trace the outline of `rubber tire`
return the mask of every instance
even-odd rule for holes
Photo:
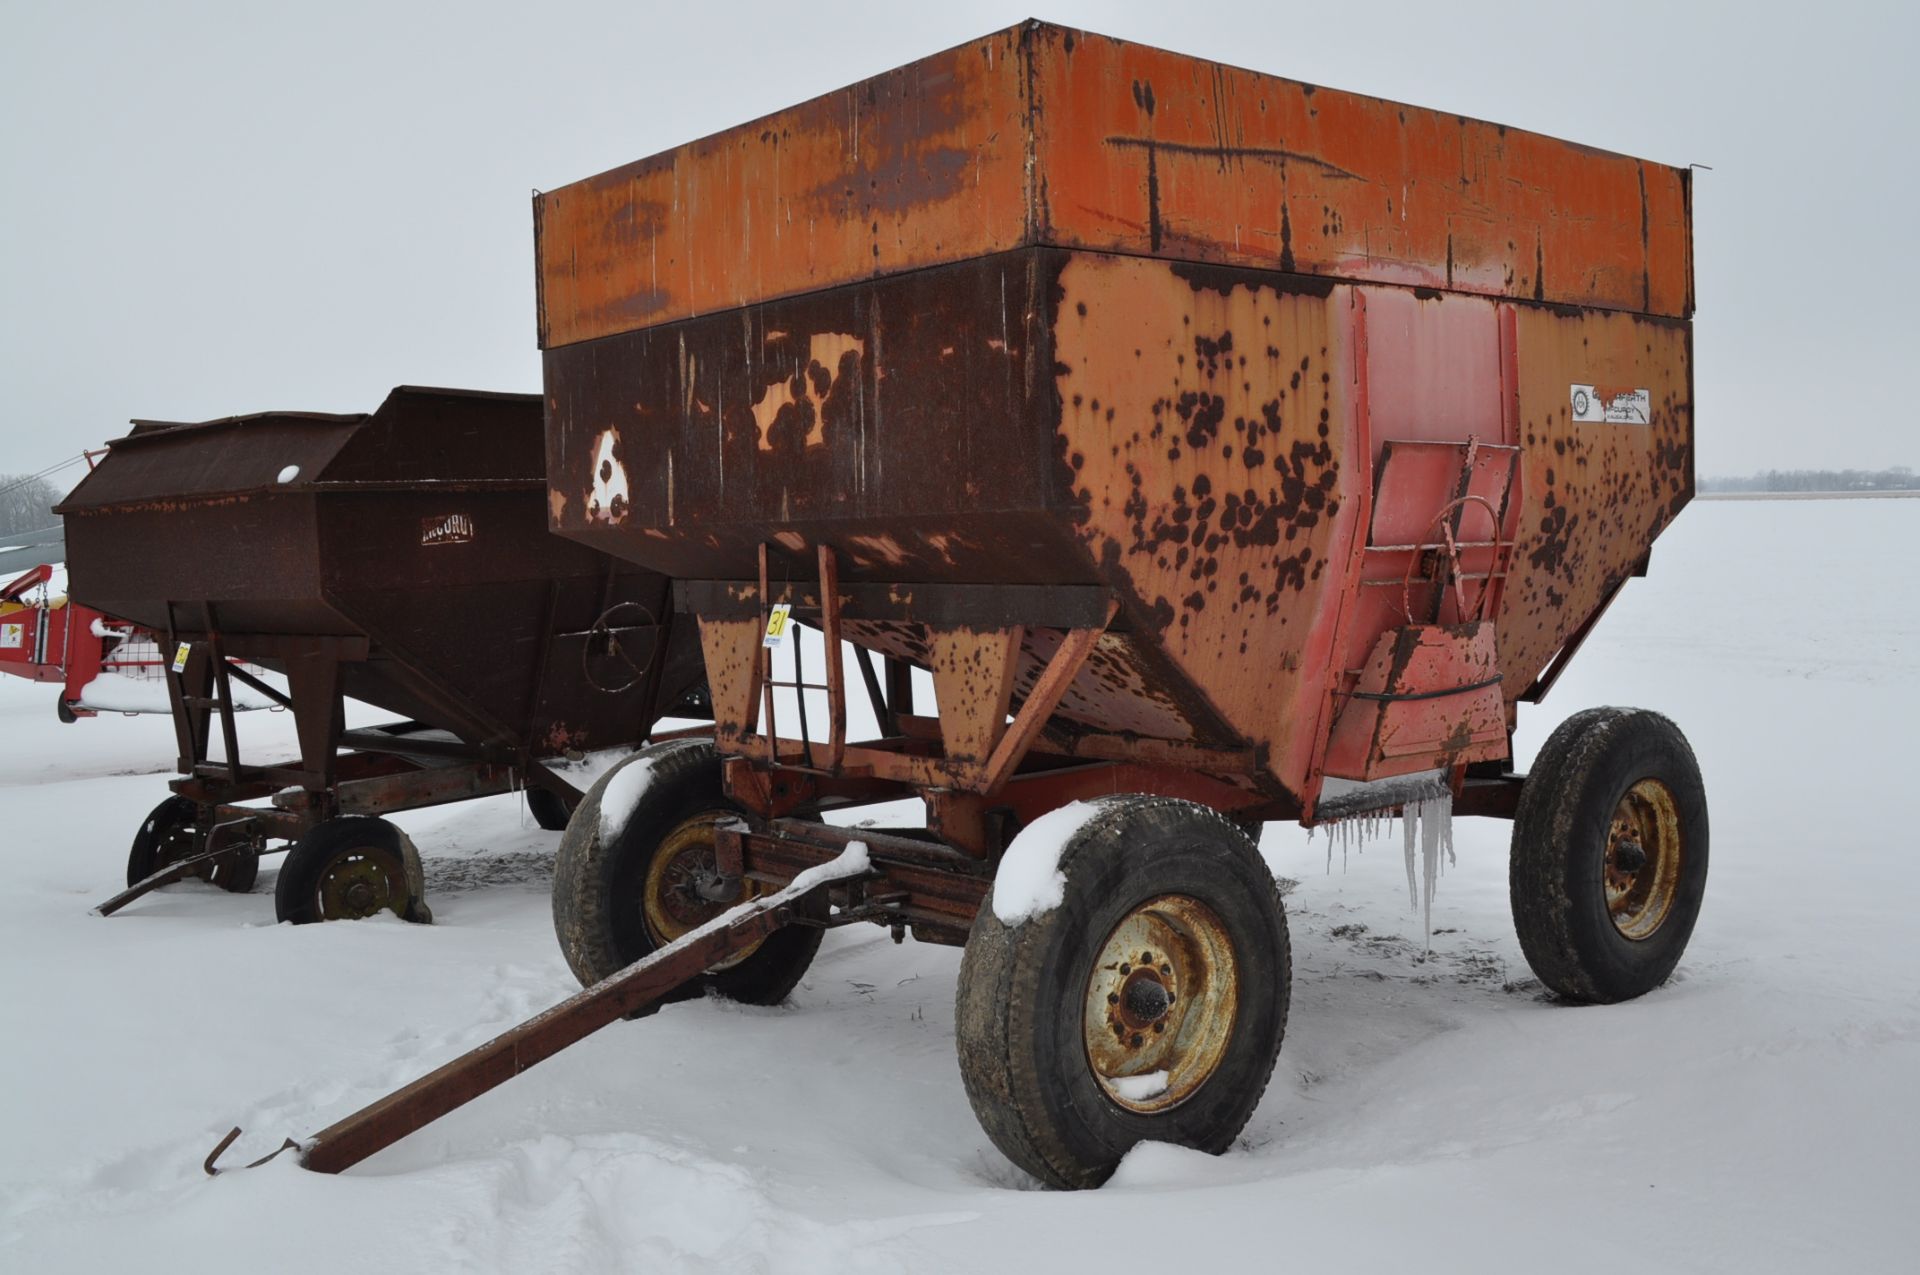
[[[79,719],[77,714],[63,695],[56,699],[56,714],[59,721],[64,724],[75,724]]]
[[[400,859],[406,893],[399,913],[407,922],[429,923],[432,915],[424,902],[423,870],[412,840],[394,823],[372,816],[339,816],[316,825],[290,847],[280,867],[274,896],[277,920],[294,924],[318,923],[329,919],[321,912],[315,891],[325,870],[340,854],[366,846],[383,848]]]
[[[182,830],[199,822],[199,805],[187,797],[175,795],[160,802],[142,823],[131,844],[126,871],[129,889],[167,863],[198,853],[204,842],[196,830],[186,847],[169,847],[168,843]],[[203,876],[230,893],[248,893],[256,883],[259,865],[258,856],[245,848],[216,860]]]
[[[1510,900],[1520,945],[1534,974],[1554,994],[1575,1003],[1613,1003],[1638,997],[1664,983],[1678,966],[1702,906],[1708,869],[1709,833],[1706,797],[1696,758],[1680,730],[1667,717],[1642,709],[1600,708],[1576,713],[1553,732],[1523,786],[1514,823],[1510,864]],[[1636,941],[1620,934],[1608,914],[1603,880],[1607,837],[1614,810],[1628,789],[1645,777],[1662,780],[1674,797],[1684,852],[1672,910],[1654,934]]]
[[[1283,1039],[1289,1006],[1291,967],[1286,917],[1277,884],[1242,830],[1212,810],[1184,801],[1129,795],[1099,799],[1100,812],[1070,837],[1058,861],[1067,881],[1061,905],[1011,926],[998,920],[990,896],[976,917],[962,961],[956,994],[956,1042],[965,1089],[984,1132],[1010,1160],[1045,1184],[1073,1190],[1101,1185],[1133,1146],[1143,1140],[1166,1141],[1218,1155],[1228,1149],[1253,1114],[1269,1082]],[[1209,905],[1227,929],[1242,970],[1235,1031],[1217,1071],[1188,1100],[1160,1114],[1128,1112],[1107,1098],[1088,1066],[1082,1032],[1082,1000],[1096,954],[1120,919],[1146,900],[1167,893],[1187,894]]]
[[[225,855],[213,864],[210,880],[227,892],[239,894],[250,893],[257,882],[260,863],[259,856],[251,850],[242,848]]]
[[[571,815],[563,798],[549,789],[534,787],[528,787],[524,792],[527,807],[537,826],[546,831],[562,832],[567,828]]]
[[[724,796],[721,760],[706,739],[676,739],[643,748],[608,772],[591,787],[573,813],[557,854],[551,904],[556,935],[566,960],[583,987],[591,985],[649,954],[656,946],[644,922],[639,897],[652,856],[666,835],[682,821],[705,810],[741,810]],[[824,931],[816,927],[788,926],[768,936],[757,950],[734,966],[695,977],[659,1002],[685,1001],[709,993],[748,1004],[773,1005],[783,1002],[805,974],[820,946]],[[633,764],[651,767],[651,781],[614,839],[602,839],[601,799],[613,777]]]

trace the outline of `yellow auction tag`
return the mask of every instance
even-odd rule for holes
[[[771,608],[763,642],[765,648],[776,649],[782,645],[787,638],[790,625],[791,604],[785,603],[778,603]]]
[[[189,659],[190,649],[190,643],[182,642],[178,644],[171,668],[175,674],[184,673]]]

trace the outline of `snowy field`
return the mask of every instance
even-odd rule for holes
[[[1594,703],[1644,704],[1674,716],[1699,752],[1712,810],[1713,864],[1704,913],[1676,980],[1638,1003],[1586,1009],[1549,1003],[1530,980],[1506,915],[1506,824],[1466,819],[1434,905],[1434,955],[1424,961],[1395,836],[1327,869],[1326,842],[1270,825],[1263,846],[1276,872],[1302,881],[1289,900],[1296,966],[1293,1016],[1274,1082],[1237,1149],[1221,1158],[1144,1145],[1098,1193],[1039,1192],[997,1154],[972,1119],[952,1054],[956,949],[892,943],[879,930],[836,931],[790,1006],[768,1011],[702,1001],[615,1026],[339,1178],[309,1174],[287,1161],[208,1181],[198,1162],[233,1123],[248,1130],[228,1161],[253,1158],[331,1121],[575,989],[552,936],[545,885],[556,843],[505,797],[400,817],[425,854],[434,926],[386,921],[275,927],[270,865],[249,897],[177,885],[104,920],[87,909],[119,888],[134,827],[163,794],[173,746],[164,720],[112,718],[59,726],[48,687],[0,683],[0,1258],[3,1271],[990,1271],[1111,1269],[1400,1271],[1405,1272],[1909,1270],[1920,1241],[1920,864],[1910,812],[1920,706],[1920,501],[1702,503],[1680,519],[1544,707],[1522,711],[1523,760],[1561,717]],[[257,713],[245,738],[288,748],[288,718]]]

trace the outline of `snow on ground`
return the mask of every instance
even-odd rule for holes
[[[545,885],[555,844],[507,797],[402,816],[425,855],[434,926],[379,921],[295,928],[272,925],[272,867],[249,897],[178,885],[104,920],[86,910],[117,888],[134,826],[161,795],[172,748],[166,721],[110,718],[59,726],[47,687],[0,684],[0,1025],[0,1269],[41,1272],[189,1267],[205,1271],[1070,1270],[1175,1262],[1194,1271],[1310,1262],[1346,1271],[1722,1270],[1907,1269],[1920,1231],[1911,1199],[1920,1183],[1920,952],[1913,941],[1920,868],[1906,811],[1920,702],[1920,603],[1903,552],[1920,537],[1920,501],[1701,504],[1685,513],[1546,705],[1523,715],[1523,758],[1559,719],[1590,703],[1639,703],[1674,715],[1699,752],[1712,805],[1713,865],[1706,909],[1677,979],[1621,1007],[1568,1008],[1540,998],[1506,917],[1505,824],[1459,820],[1456,863],[1440,879],[1426,960],[1396,837],[1332,862],[1296,828],[1269,826],[1263,846],[1277,871],[1302,881],[1289,897],[1296,963],[1293,1017],[1275,1081],[1237,1149],[1221,1158],[1147,1145],[1098,1193],[1039,1192],[993,1150],[969,1113],[952,1052],[955,951],[836,931],[790,1006],[773,1010],[699,1001],[609,1029],[343,1176],[326,1178],[281,1162],[208,1181],[197,1162],[233,1123],[248,1130],[227,1160],[250,1159],[334,1119],[575,989],[551,935]],[[286,714],[246,716],[243,740],[291,740]]]

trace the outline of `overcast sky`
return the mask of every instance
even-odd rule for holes
[[[1393,97],[1678,165],[1712,164],[1696,178],[1696,382],[1701,472],[1722,475],[1772,467],[1912,464],[1920,238],[1914,232],[1920,126],[1915,6],[1890,3],[1563,4],[1414,0],[995,4],[481,3],[87,3],[82,0],[0,1],[0,471],[32,471],[122,432],[129,416],[194,419],[261,409],[368,410],[399,382],[536,391],[529,194],[644,156],[1033,16],[1328,86]]]

